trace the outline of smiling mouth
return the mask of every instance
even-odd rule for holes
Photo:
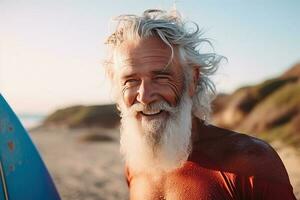
[[[145,116],[153,116],[161,114],[163,111],[164,110],[158,110],[154,111],[141,111],[140,113]]]

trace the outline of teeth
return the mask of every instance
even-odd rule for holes
[[[153,115],[157,114],[161,112],[161,110],[154,110],[150,111],[143,111],[143,114],[149,115]]]

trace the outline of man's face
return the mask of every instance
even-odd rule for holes
[[[160,39],[156,37],[153,37],[141,40],[137,42],[128,41],[123,43],[118,52],[117,65],[120,67],[118,77],[119,83],[122,93],[122,103],[128,108],[136,104],[147,106],[160,102],[165,102],[170,106],[175,107],[178,103],[183,92],[184,78],[182,68],[178,59],[177,58],[177,54],[175,53],[174,58],[168,67],[168,65],[171,55],[171,49]],[[137,113],[136,118],[141,124],[142,126],[149,121],[161,118],[167,118],[169,114],[166,110],[150,109],[148,111],[144,109],[144,110]]]
[[[138,171],[140,170],[153,171],[158,170],[167,171],[175,168],[182,164],[188,157],[190,149],[191,123],[191,115],[192,101],[188,93],[184,83],[184,74],[176,53],[175,52],[173,61],[168,65],[171,55],[171,49],[158,38],[150,38],[135,42],[124,42],[115,55],[115,72],[114,77],[116,81],[114,86],[119,93],[118,103],[120,107],[122,116],[121,123],[121,151],[125,157],[128,166]]]

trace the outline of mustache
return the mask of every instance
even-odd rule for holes
[[[166,101],[159,101],[161,102],[156,102],[146,105],[144,105],[140,103],[136,103],[134,104],[130,107],[126,109],[126,116],[133,116],[137,114],[139,112],[155,112],[161,110],[166,111],[172,114],[172,113],[176,113],[177,110],[176,107],[173,107],[169,105]],[[125,115],[123,114],[122,114],[123,116]]]

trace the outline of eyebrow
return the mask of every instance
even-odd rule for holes
[[[155,70],[151,71],[151,74],[154,75],[170,75],[172,74],[170,70],[168,69],[163,69],[161,70]],[[130,78],[137,76],[137,73],[132,73],[134,74],[126,74],[122,76],[121,75],[121,79],[124,79],[122,80]]]
[[[170,75],[171,73],[168,69],[165,69],[161,70],[155,70],[151,72],[152,74],[157,75]]]
[[[135,72],[134,74],[130,74],[122,76],[121,75],[121,79],[127,79],[133,77],[137,75]]]

